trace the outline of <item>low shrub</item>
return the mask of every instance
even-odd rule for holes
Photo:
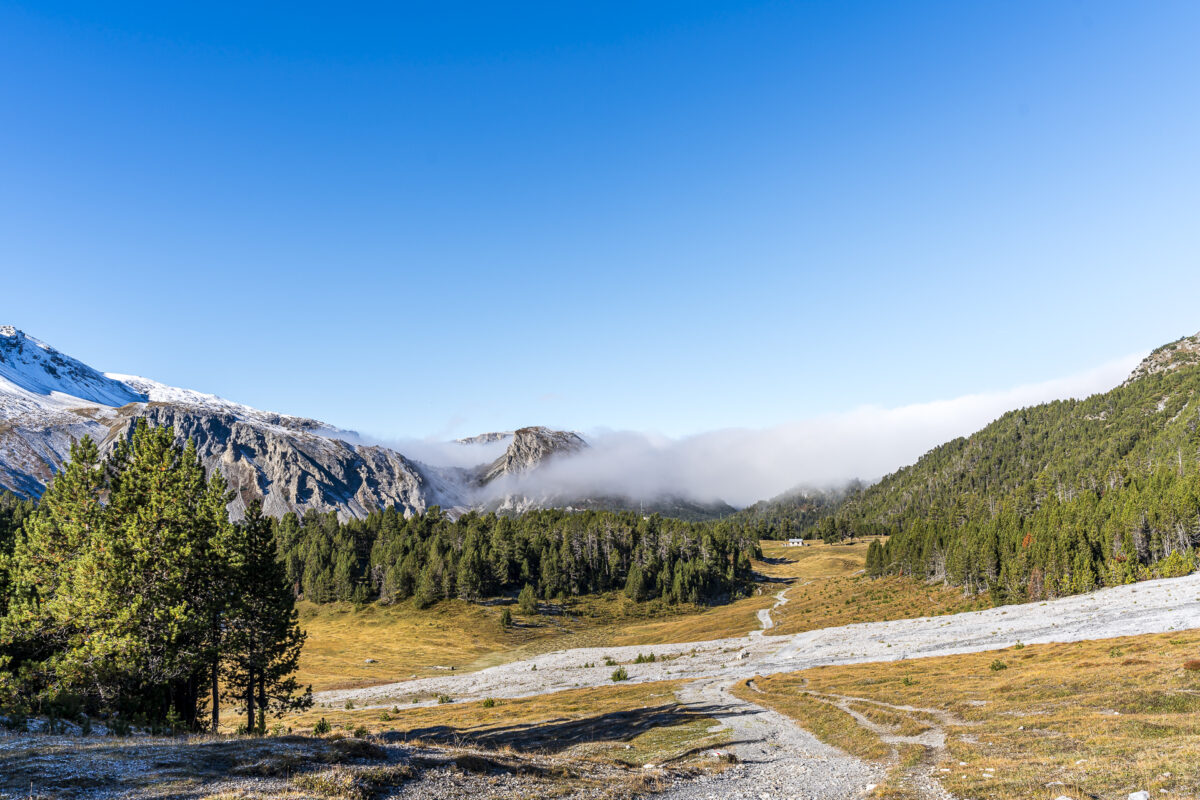
[[[628,680],[628,675],[627,670],[623,667],[619,667],[611,674],[611,680],[614,682],[618,682]]]
[[[333,755],[332,763],[341,763],[346,760],[355,760],[378,761],[386,759],[387,755],[386,750],[379,745],[364,738],[367,734],[364,728],[361,737],[356,730],[356,738],[348,738],[335,741],[331,743],[331,751]]]

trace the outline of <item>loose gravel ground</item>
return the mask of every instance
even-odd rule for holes
[[[707,679],[693,682],[677,693],[680,701],[690,705],[722,708],[713,716],[730,730],[733,744],[728,747],[739,757],[739,763],[720,774],[681,782],[661,796],[670,800],[774,800],[785,798],[811,798],[815,800],[841,800],[865,795],[884,778],[885,768],[865,762],[823,743],[782,715],[736,698],[729,692],[727,679]]]
[[[1001,649],[1022,641],[1027,644],[1112,638],[1200,627],[1200,573],[1185,577],[1139,583],[1041,603],[1005,606],[976,612],[828,628],[787,636],[755,635],[693,643],[562,650],[472,673],[455,673],[364,688],[318,693],[316,701],[340,708],[349,700],[359,707],[411,703],[411,699],[448,695],[456,700],[525,697],[574,688],[610,685],[612,668],[604,666],[606,656],[625,665],[632,682],[695,678],[736,679],[834,664],[887,661]],[[652,652],[658,657],[655,663],[632,664],[637,655]]]

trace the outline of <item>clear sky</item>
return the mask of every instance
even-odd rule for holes
[[[889,408],[1055,380],[1200,330],[1200,10],[1197,2],[570,3],[0,3],[0,323],[9,323],[100,369],[131,373],[384,436],[461,435],[528,424],[691,433],[730,426],[767,427],[871,404]]]

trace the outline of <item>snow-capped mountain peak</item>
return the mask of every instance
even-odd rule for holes
[[[68,407],[90,404],[117,407],[136,402],[145,402],[148,397],[121,381],[105,375],[96,370],[11,326],[0,326],[0,388],[34,404]]]

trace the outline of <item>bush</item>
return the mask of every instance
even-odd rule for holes
[[[501,612],[499,623],[502,629],[507,629],[512,627],[513,621],[511,610],[506,607]]]
[[[618,682],[627,680],[629,676],[625,668],[623,667],[619,667],[612,673],[611,680],[614,682]]]
[[[387,765],[381,766],[349,768],[337,767],[322,772],[302,774],[293,778],[293,786],[322,797],[335,798],[339,800],[370,800],[401,784],[415,775],[415,771],[410,765]]]
[[[989,669],[994,672],[998,672],[1007,669],[1007,664],[1000,660],[997,659],[990,663]]]
[[[353,701],[348,699],[344,706],[345,710],[353,710],[355,707]]]
[[[453,698],[449,695],[443,694],[439,694],[437,698],[438,704],[448,704],[453,702]]]
[[[496,702],[493,698],[488,698],[483,700],[481,704],[483,708],[492,708],[496,706]]]
[[[353,730],[352,734],[355,738],[359,738],[359,739],[367,737],[370,733],[369,729],[364,725],[359,725]]]
[[[518,596],[518,603],[521,613],[528,615],[533,615],[538,613],[538,603],[533,588],[530,584],[526,584]]]
[[[651,653],[647,655],[639,653],[634,662],[635,664],[652,663],[656,663],[656,658],[655,654]]]
[[[328,721],[323,717],[313,726],[313,731],[314,735],[321,736],[331,733],[332,727]]]
[[[72,721],[82,716],[84,708],[84,701],[81,696],[70,692],[60,691],[49,700],[46,705],[47,714],[52,717]]]

